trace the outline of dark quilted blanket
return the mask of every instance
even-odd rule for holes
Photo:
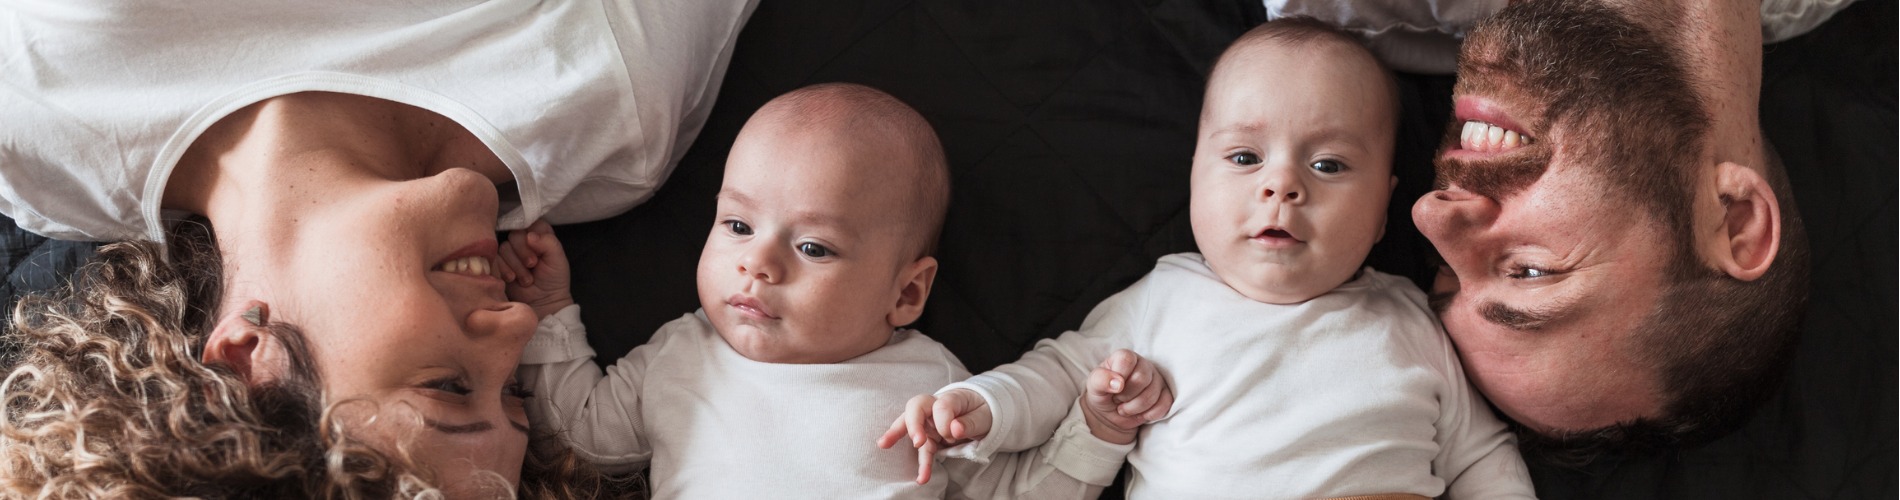
[[[762,3],[741,37],[719,101],[704,132],[663,189],[648,203],[609,220],[560,228],[576,267],[575,286],[592,341],[607,362],[645,341],[658,325],[697,308],[693,269],[707,232],[727,150],[743,121],[769,98],[803,85],[831,81],[859,82],[884,89],[918,108],[938,128],[953,167],[954,200],[943,236],[939,281],[918,328],[947,345],[975,372],[1012,360],[1035,341],[1077,326],[1094,304],[1142,276],[1159,256],[1193,249],[1186,208],[1189,164],[1204,76],[1225,43],[1265,17],[1258,3],[1220,0],[1048,0],[1039,2],[827,0]],[[1812,34],[1766,48],[1762,110],[1763,126],[1786,159],[1815,254],[1812,306],[1796,364],[1780,394],[1741,432],[1706,446],[1653,457],[1611,457],[1578,470],[1532,464],[1540,495],[1547,498],[1896,498],[1896,436],[1896,37],[1893,1],[1863,0]],[[1450,77],[1403,76],[1406,131],[1401,135],[1398,187],[1386,239],[1368,260],[1376,268],[1420,279],[1426,243],[1411,226],[1408,207],[1430,184],[1429,157],[1449,113]],[[44,240],[17,230],[1,223],[7,295],[44,288],[89,254],[89,246]]]

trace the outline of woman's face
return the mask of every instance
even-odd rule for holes
[[[294,241],[278,242],[271,270],[237,270],[238,280],[264,276],[274,319],[302,326],[309,341],[328,405],[354,400],[372,404],[347,403],[337,409],[350,432],[390,454],[405,453],[434,472],[434,482],[452,494],[482,482],[469,480],[470,474],[489,470],[513,484],[518,481],[529,436],[524,404],[513,377],[522,350],[538,322],[529,306],[506,299],[503,282],[478,271],[444,271],[449,261],[495,263],[498,198],[493,182],[467,169],[451,169],[435,175],[407,181],[374,180],[357,182],[329,196],[289,233]],[[231,283],[240,294],[247,284]]]

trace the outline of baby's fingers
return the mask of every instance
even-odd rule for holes
[[[1149,374],[1147,383],[1143,384],[1139,392],[1124,397],[1124,402],[1117,406],[1116,411],[1119,415],[1133,416],[1141,414],[1158,402],[1161,396],[1166,390],[1166,384],[1155,382],[1153,376]],[[1143,375],[1139,372],[1135,376]]]
[[[503,279],[520,287],[532,286],[532,273],[522,262],[520,256],[516,255],[512,244],[501,245],[499,255],[502,271],[505,275]],[[510,242],[517,238],[511,235]]]
[[[530,234],[525,230],[519,230],[511,232],[507,245],[511,248],[524,266],[524,269],[531,269],[539,264],[538,253],[533,249],[529,247]]]
[[[934,464],[934,455],[938,450],[939,446],[935,440],[926,440],[923,446],[917,448],[919,468],[919,474],[916,480],[918,484],[927,484],[931,476],[932,468]]]
[[[1111,407],[1118,403],[1115,396],[1126,389],[1126,379],[1121,375],[1105,367],[1099,367],[1091,371],[1087,384],[1087,402],[1099,408],[1106,408]]]
[[[1100,364],[1101,368],[1107,369],[1123,377],[1127,377],[1135,373],[1142,357],[1127,349],[1116,349]]]
[[[881,449],[888,449],[895,445],[896,442],[907,434],[907,428],[905,418],[901,416],[895,419],[889,428],[876,442],[877,446]]]
[[[1171,409],[1174,398],[1170,389],[1164,387],[1158,400],[1145,412],[1138,416],[1144,423],[1150,423],[1155,422],[1167,416]]]

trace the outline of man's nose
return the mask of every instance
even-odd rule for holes
[[[784,270],[777,251],[770,243],[759,242],[749,245],[741,257],[738,266],[738,271],[749,278],[772,284],[779,283],[784,277]]]
[[[1500,212],[1499,204],[1491,198],[1454,187],[1430,192],[1419,199],[1415,204],[1412,211],[1415,224],[1425,236],[1441,249],[1441,253],[1448,253],[1444,247],[1470,243],[1472,239],[1479,237],[1493,226]]]

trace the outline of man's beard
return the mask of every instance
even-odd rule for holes
[[[1460,89],[1501,94],[1542,106],[1543,140],[1562,139],[1564,143],[1547,142],[1536,154],[1510,155],[1496,159],[1455,160],[1441,156],[1436,162],[1437,187],[1455,186],[1500,200],[1534,184],[1554,161],[1574,162],[1602,181],[1606,194],[1623,193],[1623,201],[1637,203],[1662,216],[1668,228],[1686,230],[1689,188],[1699,154],[1706,140],[1708,119],[1694,93],[1677,48],[1658,35],[1593,1],[1536,1],[1513,4],[1477,26],[1466,41],[1460,64]],[[1447,128],[1446,149],[1458,143],[1461,122]]]

